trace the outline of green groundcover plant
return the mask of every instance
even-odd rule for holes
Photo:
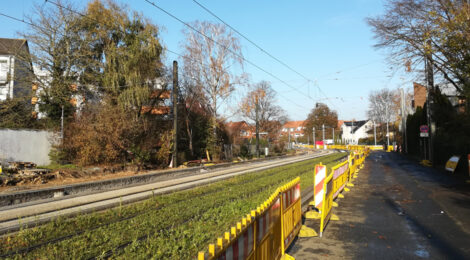
[[[15,259],[97,259],[109,257],[119,259],[190,259],[209,243],[213,241],[237,221],[265,200],[276,188],[298,176],[301,176],[301,189],[312,188],[314,165],[320,162],[330,167],[345,157],[348,153],[337,153],[331,155],[245,175],[239,176],[223,181],[189,190],[163,195],[156,195],[144,201],[90,214],[85,214],[70,218],[58,218],[46,224],[31,228],[25,228],[16,233],[0,239],[0,258]]]

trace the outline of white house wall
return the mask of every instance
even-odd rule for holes
[[[11,79],[14,79],[14,64],[15,60],[13,56],[7,55],[1,55],[0,58],[0,101],[4,101],[5,100],[9,97],[13,97],[13,93],[14,81]],[[10,75],[9,79],[8,75]]]
[[[359,139],[366,138],[370,135],[366,132],[373,128],[373,122],[369,120],[363,125],[353,133],[351,133],[352,127],[353,126],[346,126],[344,123],[342,126],[342,137],[343,143],[348,144],[358,144]]]

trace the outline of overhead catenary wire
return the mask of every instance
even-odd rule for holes
[[[275,78],[302,94],[304,94],[296,89],[296,88],[288,84],[273,74],[267,71],[255,64],[241,56],[224,45],[219,43],[201,32],[192,26],[180,19],[163,9],[159,7],[153,3],[147,0],[145,1],[154,6],[168,15],[182,23],[218,45],[229,51],[233,54],[266,73],[271,76]],[[79,15],[85,18],[90,19],[94,21],[100,23],[94,19],[89,17],[86,15],[64,6],[56,2],[48,0],[45,0],[45,2],[53,4],[57,6],[65,9],[71,12]],[[307,109],[290,99],[282,95],[283,98],[292,103],[298,107],[303,109]],[[185,56],[174,51],[170,51],[168,48],[164,48],[168,51],[172,53],[181,57],[185,57]],[[191,60],[195,61],[194,59]]]
[[[310,98],[311,99],[310,97],[296,88],[272,73],[261,67],[253,62],[249,60],[237,53],[232,50],[225,45],[218,42],[213,39],[197,29],[193,26],[179,18],[174,15],[168,11],[162,8],[153,2],[148,0],[143,0],[163,12],[174,19],[181,23],[202,36],[228,51],[242,60],[256,68],[261,71],[274,78],[280,82],[287,86],[293,90],[301,94]]]
[[[307,77],[303,74],[294,69],[290,66],[261,47],[253,41],[251,40],[232,26],[226,22],[206,7],[197,1],[193,0],[194,4],[195,3],[218,20],[228,27],[233,31],[239,35],[268,56],[299,76],[306,80],[307,82],[311,82],[312,80]],[[327,98],[329,98],[317,84],[316,86],[321,94]],[[308,98],[312,100],[313,100],[310,96],[310,94],[307,94]],[[335,106],[335,105],[330,102],[331,105]],[[148,0],[144,0],[147,1],[148,3]]]
[[[305,107],[300,105],[292,100],[281,94],[280,92],[273,89],[273,90],[279,94],[279,96],[290,102],[298,107],[302,109],[307,109],[307,110],[309,109]],[[171,50],[165,47],[164,49],[173,54],[179,56],[183,58],[189,58],[177,52]],[[195,61],[194,59],[191,60]]]
[[[23,19],[22,19],[5,14],[0,12],[0,16],[3,16],[10,19],[29,25],[38,28],[38,29],[49,30],[49,29],[29,22]],[[57,6],[58,7],[63,8],[68,11],[74,13],[83,17],[97,22],[96,20],[86,15],[69,8],[62,5],[53,1],[47,0],[46,0],[45,3],[50,3]],[[309,109],[302,106],[290,99],[285,96],[281,95],[279,96],[282,97],[282,98],[302,109]],[[164,47],[165,50],[176,55],[181,57],[185,57],[185,56],[177,52],[171,50],[166,47]]]

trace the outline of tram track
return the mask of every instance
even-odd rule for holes
[[[67,217],[101,210],[146,199],[152,196],[191,188],[226,179],[235,176],[268,169],[315,158],[330,154],[332,152],[326,151],[322,151],[313,155],[306,155],[253,163],[246,165],[234,166],[226,169],[209,171],[197,174],[187,174],[176,179],[155,183],[148,184],[95,194],[91,194],[83,196],[55,201],[40,203],[23,207],[18,207],[0,212],[0,234],[15,232],[21,228],[37,226],[58,217]]]

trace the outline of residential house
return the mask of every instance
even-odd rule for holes
[[[442,95],[446,96],[449,101],[454,108],[458,113],[462,113],[465,112],[465,106],[466,100],[464,96],[458,93],[457,89],[451,84],[448,84],[444,85],[439,85],[438,87]]]
[[[441,85],[435,85],[440,91],[442,95],[446,96],[454,108],[460,113],[464,112],[465,106],[465,97],[459,94],[456,88],[451,84],[445,84]],[[415,111],[417,107],[423,107],[426,102],[427,98],[427,87],[415,82],[413,83],[414,91],[412,106]]]
[[[27,41],[23,39],[14,39],[0,38],[0,102],[10,98],[29,95],[31,91],[32,65]]]
[[[304,131],[305,127],[304,125],[305,121],[287,121],[282,127],[280,135],[283,136],[287,136],[290,132],[291,138],[296,138],[305,136],[304,135]]]
[[[246,122],[244,121],[233,122],[231,121],[225,124],[225,126],[228,134],[232,140],[233,144],[238,144],[244,140],[254,138],[255,136],[255,131],[253,127]]]
[[[161,116],[164,115],[168,115],[171,113],[171,109],[168,103],[171,97],[170,91],[162,89],[156,89],[151,92],[150,98],[156,100],[155,104],[152,106],[143,106],[141,110],[142,113],[149,113],[153,115],[157,115]]]
[[[370,120],[362,120],[358,121],[345,121],[341,124],[342,138],[342,142],[345,144],[357,145],[359,143],[359,139],[365,138],[369,137],[368,131],[372,129],[373,129],[373,122]]]

